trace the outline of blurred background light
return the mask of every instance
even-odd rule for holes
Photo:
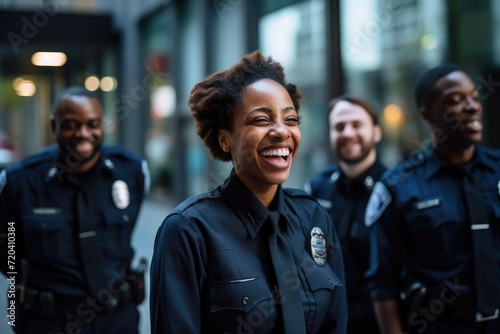
[[[426,50],[430,50],[435,49],[438,47],[438,41],[435,35],[431,34],[428,34],[421,37],[420,42],[422,49]]]
[[[12,86],[18,96],[22,96],[27,97],[32,96],[34,95],[36,91],[36,87],[34,81],[20,77],[19,77],[15,79],[14,78]]]
[[[151,116],[155,119],[160,119],[172,116],[175,110],[176,100],[175,90],[172,86],[168,85],[163,85],[158,87],[152,92],[151,101]]]
[[[84,83],[85,87],[90,91],[95,91],[99,88],[100,82],[98,77],[96,76],[91,76],[87,77]]]
[[[59,52],[37,52],[33,54],[31,59],[32,63],[36,66],[52,66],[57,67],[61,66],[65,64],[67,60],[67,57],[65,53]]]
[[[117,87],[117,81],[114,77],[108,76],[104,77],[100,80],[100,87],[102,91],[109,92],[115,90]]]
[[[389,104],[384,108],[383,112],[383,116],[385,121],[387,125],[393,128],[399,128],[401,125],[403,118],[403,114],[401,109],[398,105],[394,104]]]

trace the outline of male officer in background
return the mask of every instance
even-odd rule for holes
[[[368,267],[369,255],[369,230],[364,223],[364,214],[370,193],[375,183],[386,169],[377,159],[376,144],[381,140],[382,134],[375,108],[366,101],[348,96],[340,96],[330,102],[328,109],[331,148],[338,158],[338,163],[327,168],[306,185],[306,191],[319,200],[331,215],[341,242],[346,276],[346,285],[348,297],[349,315],[347,333],[355,334],[360,333],[368,334],[373,333],[379,333],[371,301],[367,289],[364,273]]]
[[[131,246],[131,237],[142,202],[149,188],[149,176],[146,162],[133,154],[117,147],[103,147],[102,107],[94,95],[82,87],[71,87],[61,92],[54,104],[50,122],[57,144],[2,171],[0,175],[0,227],[3,234],[0,240],[0,271],[10,279],[9,305],[15,305],[16,311],[8,311],[13,329],[19,333],[137,333],[139,318],[137,304],[142,302],[143,283],[130,267],[134,252]],[[18,287],[14,292],[14,284]]]
[[[374,187],[366,212],[366,225],[372,225],[371,244],[371,266],[367,274],[378,319],[384,334],[405,332],[430,334],[439,333],[484,334],[500,333],[499,307],[500,297],[500,152],[481,146],[482,132],[482,110],[477,89],[469,76],[456,65],[446,64],[426,71],[417,79],[414,92],[416,104],[420,113],[432,131],[432,145],[393,168]],[[400,296],[404,297],[400,304]]]

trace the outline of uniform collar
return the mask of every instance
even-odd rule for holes
[[[69,175],[74,175],[69,166],[60,161],[60,151],[57,146],[51,149],[49,162],[46,167],[45,174],[45,183],[58,182],[63,182],[75,179],[74,177]],[[93,167],[91,172],[97,172],[101,171],[109,173],[115,173],[115,164],[112,158],[107,156],[105,149],[101,148],[101,154],[95,166]]]
[[[335,181],[338,179],[346,188],[352,188],[363,189],[370,193],[377,179],[378,179],[385,169],[385,168],[377,158],[372,165],[366,170],[362,173],[356,177],[352,179],[348,178],[341,169],[337,166],[336,170],[331,174],[330,180]]]
[[[244,225],[251,238],[255,238],[263,225],[269,214],[269,211],[251,191],[242,182],[235,173],[233,169],[221,188],[221,192],[222,196],[233,210]],[[284,192],[282,187],[280,184],[278,187],[277,193],[272,205],[275,209],[285,217],[286,217],[286,208],[284,198]]]
[[[425,177],[428,179],[432,178],[435,175],[442,170],[453,168],[453,164],[444,159],[434,148],[428,158],[429,162],[429,168],[426,169]],[[476,144],[476,145],[472,159],[470,161],[476,165],[494,171],[495,169],[490,166],[495,166],[495,162],[487,155],[481,145]]]

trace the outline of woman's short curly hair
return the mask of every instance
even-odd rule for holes
[[[297,86],[285,81],[285,75],[282,65],[269,57],[264,57],[260,51],[255,51],[242,57],[238,63],[228,69],[212,74],[194,86],[190,93],[188,104],[195,119],[195,126],[198,134],[215,159],[223,161],[232,161],[231,153],[223,151],[219,144],[218,135],[220,129],[232,131],[233,119],[236,109],[242,102],[242,92],[248,86],[261,79],[270,79],[282,85],[289,94],[295,108],[299,113],[301,94]]]

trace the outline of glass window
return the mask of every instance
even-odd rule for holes
[[[380,152],[381,158],[389,167],[423,145],[424,138],[428,138],[427,128],[415,108],[412,95],[412,88],[417,76],[422,70],[439,64],[444,61],[447,50],[447,34],[446,5],[444,0],[409,0],[401,1],[379,0],[340,0],[341,46],[341,56],[343,67],[345,89],[347,93],[370,100],[380,111],[384,137]]]
[[[325,4],[323,0],[314,0],[292,4],[263,16],[259,23],[259,47],[266,56],[271,56],[284,66],[288,81],[298,85],[303,95],[301,113],[303,117],[301,122],[302,142],[288,181],[286,186],[301,188],[311,175],[321,169],[327,164],[329,149],[323,145],[327,129],[325,122],[326,92],[325,88],[326,76],[326,59]]]
[[[169,8],[165,8],[143,22],[140,29],[143,54],[144,78],[143,82],[148,93],[148,109],[145,135],[146,139],[144,153],[149,165],[151,176],[151,195],[163,197],[168,195],[172,187],[172,177],[174,156],[173,147],[173,120],[176,103],[176,92],[172,76],[169,74],[172,56],[173,40]]]

